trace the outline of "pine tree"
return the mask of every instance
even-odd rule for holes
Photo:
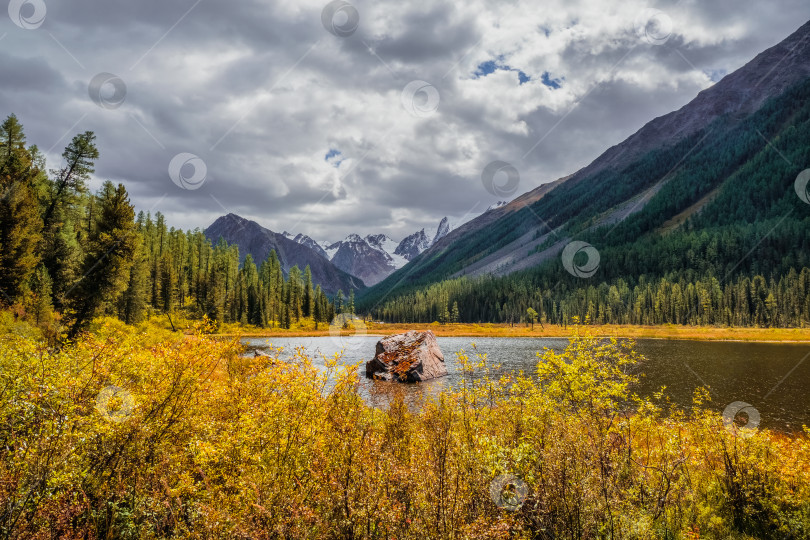
[[[165,313],[171,314],[175,307],[177,296],[177,276],[171,260],[169,252],[164,252],[160,259],[158,266],[159,270],[160,292],[160,309]]]
[[[39,204],[34,192],[34,182],[40,171],[32,164],[31,154],[25,149],[25,135],[16,117],[11,115],[0,126],[0,296],[9,303],[21,297],[28,285],[28,281],[40,262],[39,244],[41,240],[42,224],[39,214]]]
[[[314,298],[312,276],[311,270],[309,265],[306,265],[304,273],[304,279],[303,302],[302,310],[305,317],[312,317],[314,312]]]
[[[82,267],[82,277],[71,292],[69,300],[72,308],[70,329],[68,333],[68,338],[75,338],[99,312],[107,302],[115,301],[120,293],[126,288],[130,270],[137,246],[137,239],[134,220],[134,210],[124,186],[120,184],[116,187],[109,180],[102,187],[96,196],[98,208],[97,218],[88,234],[88,247]]]
[[[64,161],[63,167],[55,172],[54,180],[48,183],[49,187],[43,202],[43,260],[54,284],[54,301],[57,309],[64,309],[66,300],[65,296],[81,275],[81,265],[85,257],[84,245],[88,244],[90,226],[82,221],[88,217],[84,211],[86,182],[94,171],[94,163],[99,156],[93,132],[88,131],[74,137],[62,154]],[[98,213],[93,211],[94,216]]]
[[[82,134],[76,135],[65,149],[62,155],[65,162],[62,168],[57,172],[57,176],[54,182],[54,190],[52,194],[51,201],[46,210],[43,219],[46,230],[53,224],[54,213],[57,207],[70,201],[77,194],[84,192],[86,182],[95,170],[94,165],[100,154],[95,145],[95,134],[91,131],[87,131]]]
[[[447,304],[445,301],[442,309],[440,310],[439,315],[439,321],[441,324],[445,324],[449,322],[450,322],[450,313],[448,309]]]
[[[343,303],[344,299],[344,295],[341,289],[339,289],[336,294],[334,300],[334,308],[336,314],[342,313],[344,308]]]
[[[324,316],[323,310],[322,299],[323,294],[320,285],[317,285],[315,289],[313,303],[313,317],[315,324],[315,328],[317,331],[319,323],[323,320]]]
[[[14,114],[10,114],[0,127],[0,163],[6,163],[15,156],[20,156],[26,152],[25,145],[26,139],[22,125]]]
[[[119,317],[128,324],[135,324],[143,321],[146,317],[148,306],[148,266],[147,255],[143,240],[139,236],[132,267],[130,269],[129,281],[127,288],[122,296],[120,304]]]
[[[53,318],[52,291],[52,282],[46,268],[41,264],[37,269],[32,278],[31,291],[32,295],[31,304],[31,311],[37,324],[50,324]]]
[[[534,324],[537,319],[538,313],[537,315],[537,311],[530,307],[527,310],[527,318],[528,322],[531,324],[531,328],[533,331]]]
[[[302,311],[303,283],[300,270],[297,266],[293,266],[289,271],[287,284],[289,293],[288,296],[287,301],[290,307],[291,317],[295,317],[296,323],[301,319]]]

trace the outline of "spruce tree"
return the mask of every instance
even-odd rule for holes
[[[53,317],[52,292],[52,281],[45,267],[41,264],[37,269],[32,278],[31,289],[31,311],[37,324],[49,324]]]
[[[40,245],[42,229],[42,221],[39,214],[39,205],[34,189],[34,183],[40,172],[32,162],[31,155],[25,148],[25,135],[16,117],[11,115],[0,126],[0,297],[8,303],[20,299],[28,285],[28,281],[40,262]]]
[[[127,288],[121,298],[120,318],[128,324],[136,324],[143,321],[146,317],[148,306],[148,265],[147,256],[143,240],[139,236],[138,243],[132,265],[130,269],[129,280]]]
[[[302,309],[304,317],[312,317],[314,310],[314,300],[312,276],[311,270],[309,265],[306,265],[304,273],[304,279],[303,302]]]
[[[70,292],[68,300],[72,309],[68,338],[75,338],[101,310],[106,303],[115,301],[120,293],[126,288],[130,270],[137,246],[137,239],[134,220],[134,210],[124,186],[120,183],[117,187],[108,181],[102,187],[96,196],[98,208],[97,216],[88,235],[88,247],[82,266],[82,277]]]

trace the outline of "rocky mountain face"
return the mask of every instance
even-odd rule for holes
[[[651,150],[672,145],[676,142],[696,133],[721,117],[727,117],[731,123],[738,122],[760,108],[766,99],[780,95],[786,90],[810,76],[810,21],[780,43],[758,55],[745,65],[698,94],[696,98],[680,109],[653,120],[623,142],[609,149],[592,163],[575,174],[572,179],[576,181],[609,168],[615,169],[627,165]]]
[[[439,225],[431,243],[431,245],[436,243],[447,235],[451,230],[449,222],[447,218],[448,217],[444,217],[439,224]]]
[[[426,234],[424,229],[410,235],[401,241],[395,250],[395,254],[399,255],[410,261],[411,260],[429,248],[431,243]]]
[[[303,270],[306,266],[310,266],[314,283],[319,284],[327,294],[333,294],[340,289],[345,292],[364,288],[364,283],[356,277],[347,273],[334,265],[322,254],[306,245],[295,241],[280,233],[276,233],[261,226],[257,223],[234,214],[229,214],[219,218],[205,230],[206,237],[214,244],[222,237],[228,244],[235,244],[239,246],[240,257],[243,262],[247,254],[251,254],[257,266],[267,258],[271,250],[275,250],[285,275],[294,264]]]
[[[325,258],[329,258],[326,252],[320,244],[319,244],[310,237],[299,233],[299,234],[294,237],[293,241],[304,246],[308,247],[320,255]]]
[[[810,21],[782,42],[756,56],[753,60],[702,92],[681,109],[652,120],[626,140],[610,148],[590,164],[571,175],[540,186],[506,204],[493,205],[481,215],[434,242],[423,253],[407,252],[411,261],[407,274],[398,271],[367,293],[367,298],[374,298],[378,290],[390,295],[393,286],[425,285],[456,276],[490,274],[505,275],[551,263],[571,239],[598,232],[605,249],[627,238],[632,240],[669,231],[695,213],[718,211],[709,207],[714,197],[731,200],[738,181],[734,174],[761,153],[762,163],[781,158],[764,154],[774,147],[784,154],[788,145],[796,145],[793,133],[800,128],[802,100],[800,87],[810,79]],[[417,233],[408,243],[424,246],[424,239]],[[795,171],[773,181],[788,182]],[[732,214],[743,203],[730,204]],[[768,105],[776,99],[787,99],[778,105]],[[798,98],[783,98],[792,91]]]
[[[360,277],[368,286],[376,284],[407,263],[432,245],[424,229],[397,243],[385,234],[368,235],[362,238],[356,234],[351,234],[344,240],[330,244],[323,249],[326,255],[334,265],[350,274]],[[435,242],[446,236],[451,229],[448,219],[444,217],[441,221],[433,237]]]
[[[350,274],[358,277],[369,284],[375,284],[395,270],[391,257],[380,248],[370,245],[368,241],[356,234],[352,234],[342,241],[334,244],[338,247],[331,259],[332,264]]]

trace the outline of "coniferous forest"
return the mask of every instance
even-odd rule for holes
[[[99,155],[92,131],[77,134],[63,152],[61,167],[49,170],[37,145],[28,145],[23,127],[12,113],[0,126],[0,288],[1,302],[56,332],[55,318],[68,337],[75,338],[96,316],[113,315],[130,324],[138,323],[155,314],[170,316],[179,310],[194,318],[289,328],[292,323],[308,317],[317,323],[330,321],[334,315],[335,305],[312,280],[309,266],[303,270],[293,266],[285,276],[275,251],[264,261],[254,262],[249,255],[240,268],[238,247],[221,241],[213,246],[200,230],[184,231],[167,226],[162,214],[136,213],[124,186],[105,182],[97,192],[90,194],[87,185]],[[338,308],[344,310],[342,293],[337,294]],[[352,299],[344,308],[353,309]]]

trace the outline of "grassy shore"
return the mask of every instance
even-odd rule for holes
[[[671,339],[723,341],[793,342],[810,342],[810,328],[743,328],[666,325],[651,326],[631,325],[593,325],[588,327],[590,331],[599,336],[636,338]],[[342,332],[348,334],[387,335],[412,330],[432,330],[437,336],[450,337],[568,337],[571,333],[571,328],[554,325],[541,326],[537,323],[533,328],[522,325],[511,326],[507,324],[470,324],[466,323],[448,324],[431,323],[393,324],[367,322],[364,329],[360,323],[355,330]],[[329,327],[321,323],[317,330],[310,321],[299,324],[290,329],[265,329],[253,327],[229,327],[220,335],[225,336],[241,335],[245,337],[296,337],[325,336],[329,335]]]

